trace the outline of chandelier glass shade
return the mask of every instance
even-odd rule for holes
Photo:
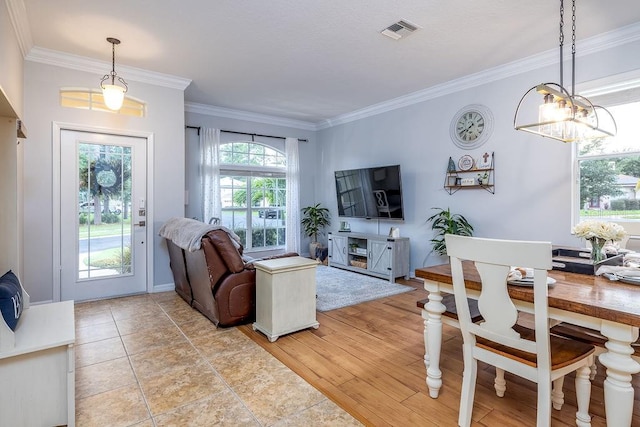
[[[120,44],[120,40],[110,37],[106,40],[112,44],[112,70],[102,78],[100,86],[103,92],[104,103],[109,109],[117,111],[122,107],[125,93],[128,91],[128,86],[124,79],[118,76],[115,70],[115,45]]]
[[[573,142],[616,136],[617,128],[615,120],[609,111],[605,108],[594,104],[585,97],[575,94],[575,0],[572,1],[572,71],[571,92],[563,86],[563,43],[564,7],[563,0],[560,0],[560,83],[544,83],[534,86],[525,93],[518,104],[514,118],[514,128],[564,142]]]

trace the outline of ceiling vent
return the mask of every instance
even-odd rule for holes
[[[382,34],[395,40],[405,37],[409,35],[415,31],[420,28],[420,27],[405,20],[400,20],[381,31],[381,35]]]

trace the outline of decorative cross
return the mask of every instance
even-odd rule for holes
[[[483,156],[482,156],[484,160],[484,163],[487,163],[488,161],[489,154],[486,151]]]

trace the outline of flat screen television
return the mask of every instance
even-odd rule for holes
[[[339,217],[396,220],[404,220],[400,165],[392,165],[358,169],[335,171],[335,181],[337,197],[338,213]]]

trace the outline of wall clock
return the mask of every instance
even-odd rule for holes
[[[454,116],[451,122],[450,129],[451,138],[455,145],[463,149],[473,149],[479,147],[488,140],[493,129],[493,116],[490,110],[486,106],[478,104],[472,104],[460,109]]]

